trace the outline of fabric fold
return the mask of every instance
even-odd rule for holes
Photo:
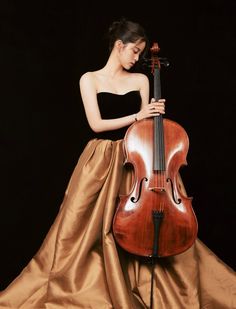
[[[19,275],[5,290],[0,293],[0,309],[59,309],[63,308],[74,309],[112,309],[142,309],[149,308],[150,303],[151,279],[151,265],[121,249],[117,244],[113,236],[112,227],[114,213],[117,206],[117,197],[122,194],[128,194],[132,187],[133,177],[132,167],[124,167],[123,140],[116,141],[97,139],[93,139],[88,143],[80,157],[69,182],[64,198],[56,218],[39,250]],[[160,258],[154,268],[154,288],[153,295],[154,309],[236,309],[236,278],[234,270],[225,264],[208,248],[197,238],[194,245],[185,252],[178,255],[166,258]]]

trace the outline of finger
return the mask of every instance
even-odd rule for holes
[[[163,112],[161,112],[161,111],[157,109],[154,109],[150,111],[150,114],[153,116],[158,115]]]
[[[153,103],[152,104],[156,106],[161,106],[159,105],[164,106],[165,104],[165,102],[163,101],[157,101]]]
[[[159,107],[165,107],[165,103],[163,102],[158,102],[157,105]]]

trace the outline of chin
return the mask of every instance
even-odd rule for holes
[[[124,67],[126,70],[130,70],[133,66],[132,65],[128,65]]]

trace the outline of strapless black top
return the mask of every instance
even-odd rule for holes
[[[101,92],[97,94],[97,98],[100,111],[102,119],[113,119],[122,117],[137,113],[140,110],[141,100],[140,92],[138,90],[134,90],[122,95],[111,93],[105,92]],[[128,126],[117,130],[100,132],[101,133],[95,133],[94,137],[104,139],[109,139],[114,140],[123,139],[125,134]]]

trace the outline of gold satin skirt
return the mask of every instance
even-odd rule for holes
[[[120,193],[124,194],[129,192],[132,181],[131,171],[123,169],[123,155],[122,140],[115,141],[94,139],[88,143],[80,157],[69,182],[63,201],[58,214],[39,250],[19,275],[5,290],[0,293],[0,308],[35,309],[112,309],[140,309],[149,308],[150,302],[151,276],[151,266],[120,249],[113,238],[112,229],[112,221],[116,205],[117,197]],[[236,309],[236,279],[235,272],[223,262],[197,238],[196,243],[186,252],[172,257],[160,259],[154,271],[153,309]]]

